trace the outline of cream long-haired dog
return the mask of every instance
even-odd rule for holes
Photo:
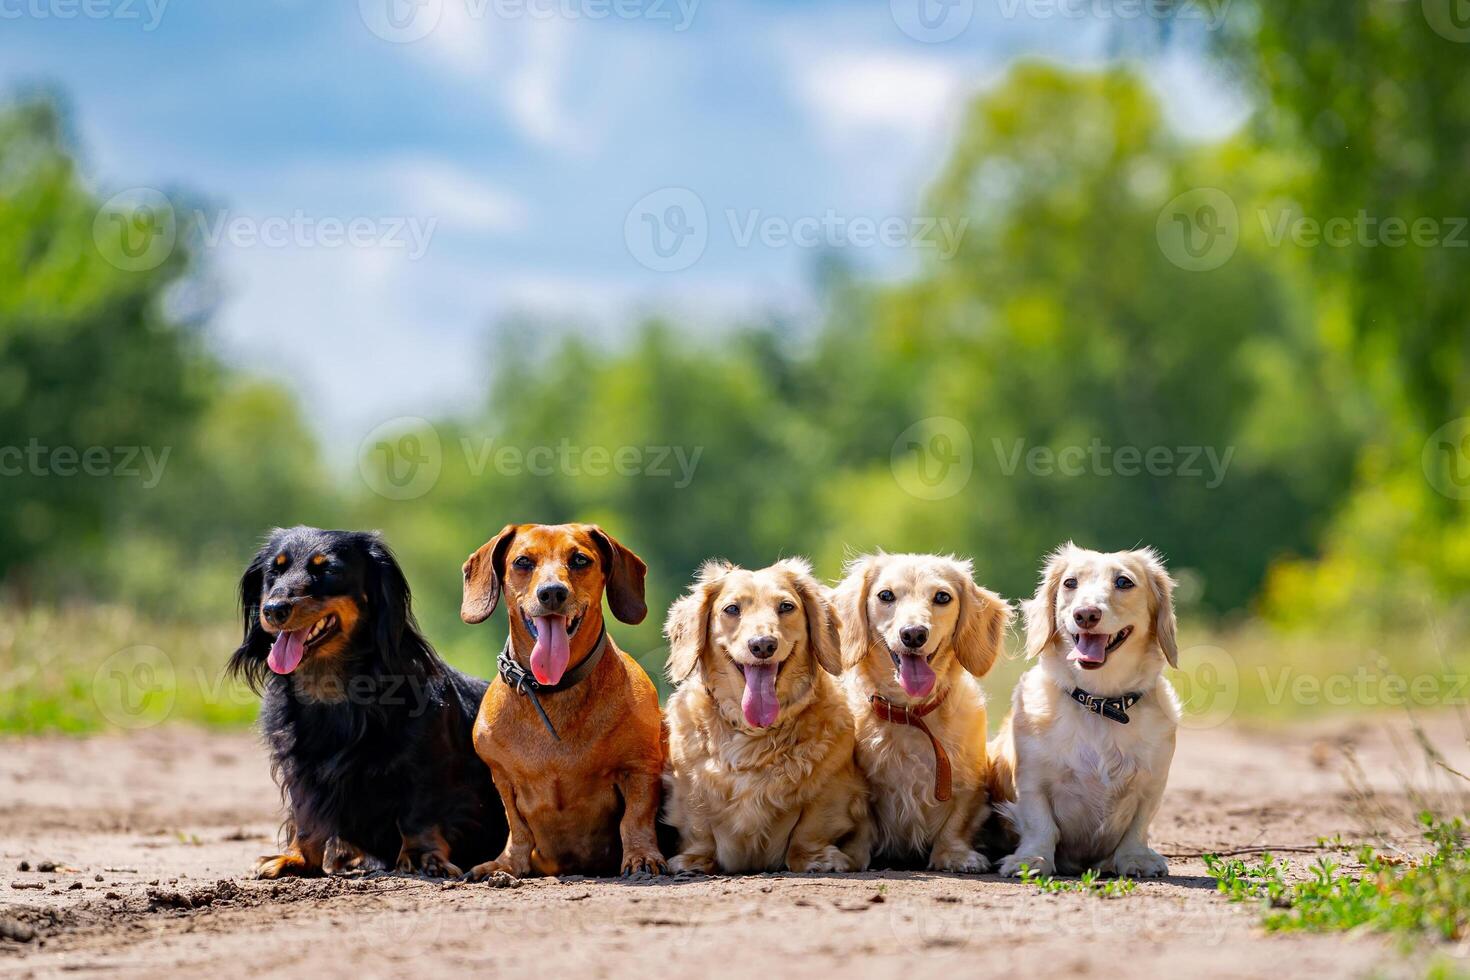
[[[936,555],[874,554],[851,561],[834,595],[841,621],[846,693],[858,730],[857,759],[870,784],[877,857],[885,863],[925,863],[933,870],[979,873],[989,870],[989,862],[974,847],[975,836],[990,812],[986,796],[987,762],[985,699],[977,679],[987,673],[1001,649],[1012,611],[1002,598],[974,583],[971,562]]]
[[[1016,876],[1024,863],[1037,872],[1073,874],[1089,868],[1122,876],[1161,876],[1167,873],[1167,860],[1148,846],[1149,825],[1160,804],[1174,751],[1180,704],[1163,675],[1163,665],[1178,666],[1173,583],[1159,555],[1151,549],[1101,554],[1068,543],[1048,557],[1036,595],[1026,603],[1027,654],[1041,659],[1022,678],[1014,692],[1012,710],[992,744],[992,798],[1001,820],[1019,840],[1000,872]]]
[[[670,760],[666,772],[666,819],[681,836],[681,852],[669,863],[674,872],[861,871],[868,866],[871,839],[866,784],[854,761],[854,722],[834,677],[842,668],[837,624],[824,590],[804,560],[789,558],[756,572],[718,561],[705,563],[689,593],[672,606],[664,630],[672,648],[666,669],[677,687],[666,708]]]

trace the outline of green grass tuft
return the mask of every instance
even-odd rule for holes
[[[1217,890],[1235,902],[1259,902],[1264,926],[1271,931],[1331,932],[1361,927],[1406,937],[1432,937],[1458,941],[1470,933],[1470,850],[1466,843],[1466,829],[1460,820],[1439,820],[1426,813],[1420,816],[1431,851],[1416,861],[1382,854],[1367,845],[1357,852],[1361,871],[1344,871],[1336,861],[1324,856],[1308,867],[1306,880],[1291,881],[1292,867],[1266,853],[1258,863],[1207,856],[1205,862],[1208,873],[1217,880]]]
[[[1033,885],[1045,894],[1080,893],[1106,899],[1125,897],[1136,889],[1137,882],[1128,878],[1104,878],[1095,870],[1090,869],[1074,880],[1041,875],[1026,865],[1021,866],[1021,882]]]

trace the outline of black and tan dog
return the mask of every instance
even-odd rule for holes
[[[228,668],[263,693],[261,726],[289,812],[284,853],[260,859],[255,872],[262,878],[391,869],[452,877],[498,853],[506,837],[504,812],[486,766],[475,756],[471,739],[473,720],[488,684],[445,665],[420,634],[411,611],[409,587],[394,557],[376,534],[300,527],[276,530],[249,565],[239,585],[245,637]]]

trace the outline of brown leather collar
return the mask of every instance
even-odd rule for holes
[[[935,783],[935,799],[941,803],[952,799],[952,767],[946,751],[935,735],[922,719],[942,705],[948,694],[947,690],[935,700],[913,707],[894,704],[878,694],[872,695],[871,700],[875,713],[881,720],[895,724],[916,727],[929,738],[935,755],[936,770]]]

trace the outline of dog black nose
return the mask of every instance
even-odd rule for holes
[[[773,636],[760,636],[748,640],[748,649],[755,656],[763,660],[771,658],[777,652],[778,640]]]
[[[923,626],[906,626],[900,629],[900,638],[904,645],[911,649],[921,648],[926,642],[928,637],[928,628]]]
[[[1093,606],[1079,608],[1073,612],[1074,620],[1079,627],[1085,630],[1090,630],[1097,626],[1101,619],[1102,614],[1100,608]]]
[[[536,592],[537,600],[544,609],[551,610],[559,609],[566,601],[569,595],[568,587],[558,582],[541,586]]]
[[[290,618],[291,610],[291,603],[283,600],[273,600],[263,604],[262,611],[267,621],[276,626],[281,626]]]

